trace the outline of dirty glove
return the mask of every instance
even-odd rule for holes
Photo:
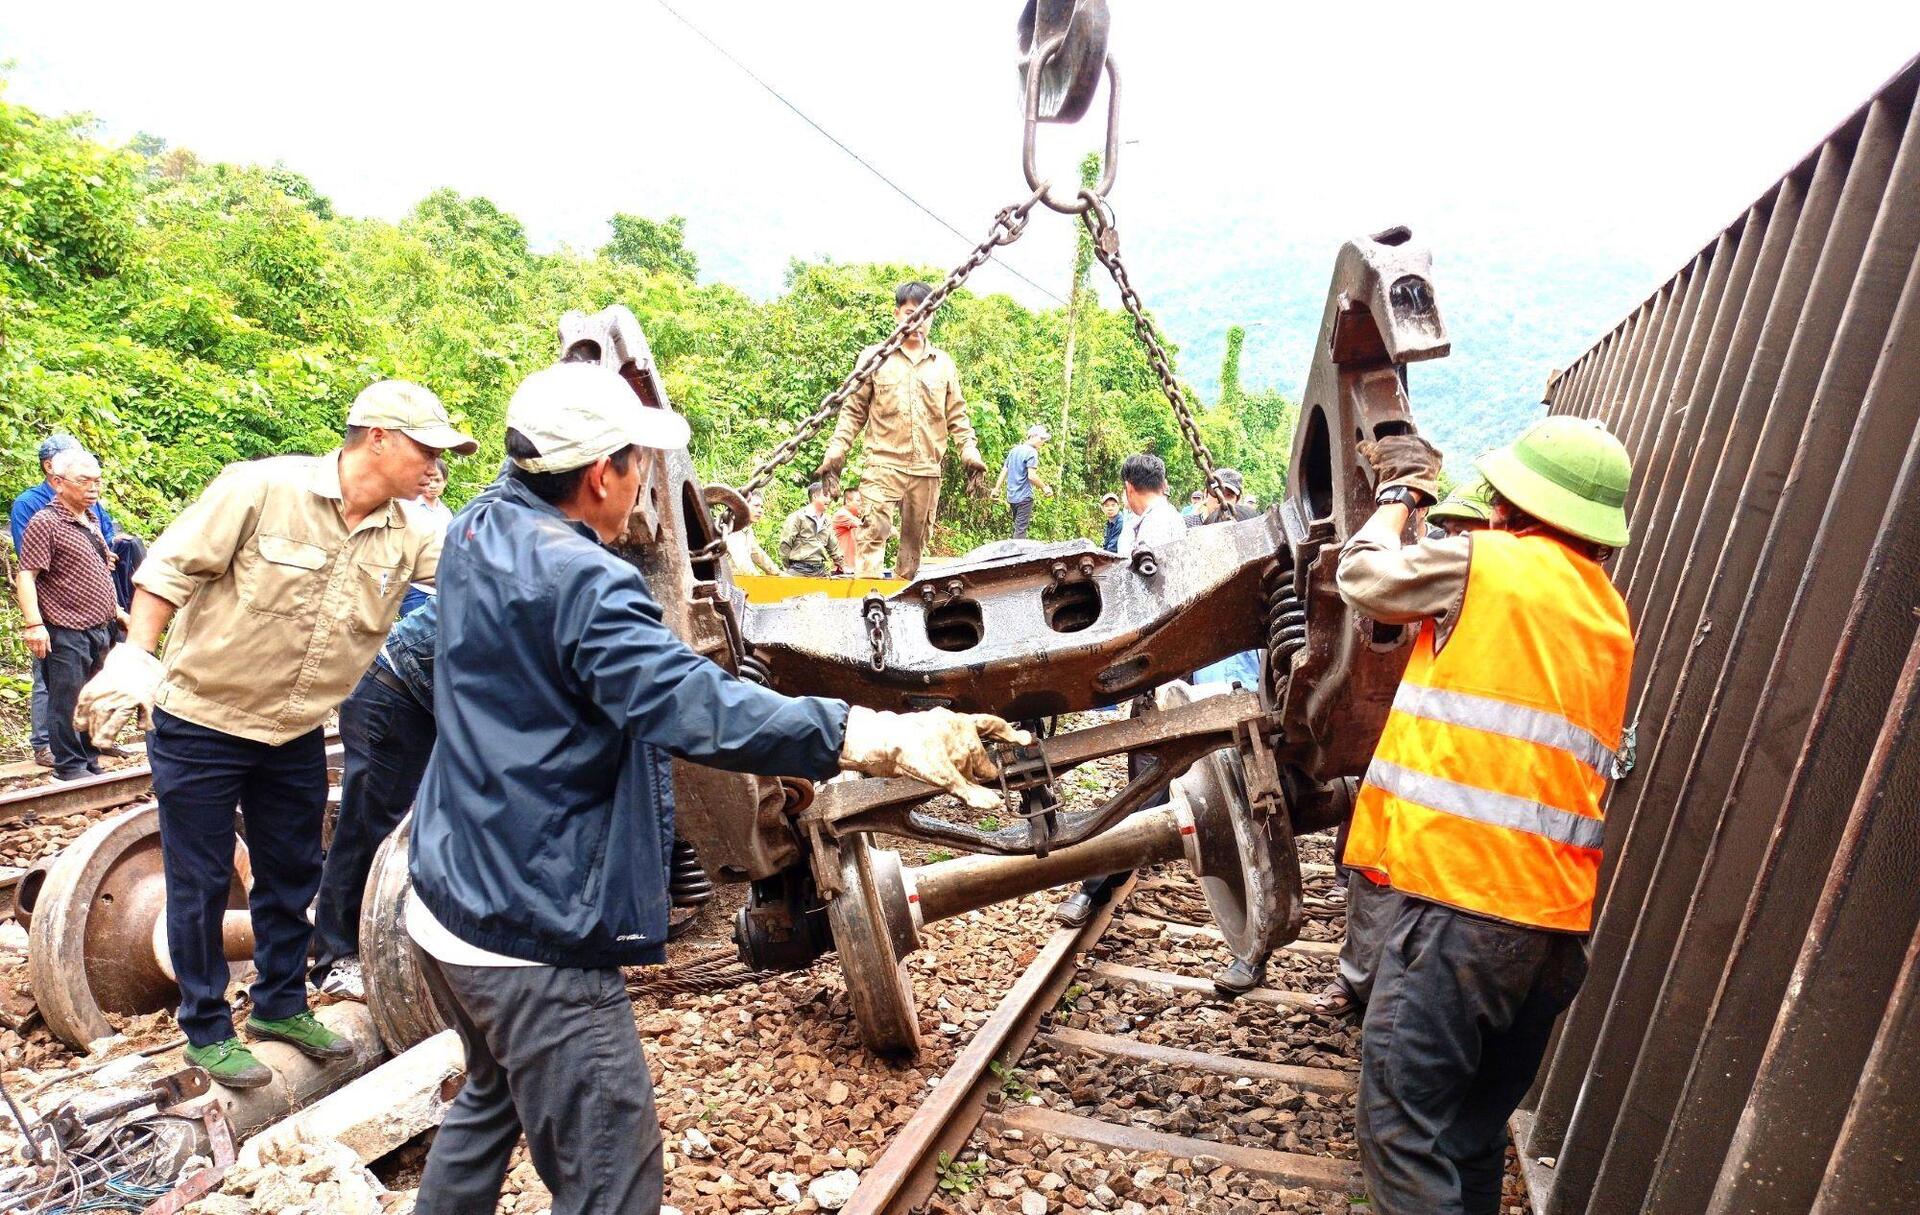
[[[112,745],[125,725],[137,716],[142,728],[150,727],[152,710],[165,669],[158,658],[137,646],[123,642],[110,650],[99,672],[79,692],[74,725],[90,736],[96,748]]]
[[[1358,452],[1371,463],[1376,475],[1375,493],[1393,486],[1404,486],[1424,496],[1427,505],[1438,499],[1438,479],[1442,462],[1442,454],[1426,440],[1415,435],[1393,435],[1379,440],[1358,444]]]
[[[838,496],[840,475],[844,468],[849,454],[847,448],[837,443],[830,443],[820,464],[814,473],[813,479],[821,482],[830,498]]]
[[[981,498],[987,496],[986,477],[988,469],[984,459],[976,446],[969,444],[964,450],[961,456],[962,463],[966,471],[966,491],[970,497]]]
[[[983,743],[989,739],[1028,745],[1033,736],[990,714],[963,714],[942,708],[910,713],[880,712],[853,705],[849,711],[840,760],[842,768],[876,776],[905,776],[944,788],[977,810],[992,810],[1002,806],[1002,795],[973,782],[992,779],[999,774]]]

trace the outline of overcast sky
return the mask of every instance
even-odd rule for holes
[[[1124,71],[1124,148],[1114,200],[1149,303],[1156,276],[1235,264],[1240,243],[1263,234],[1330,255],[1341,236],[1404,221],[1434,246],[1443,278],[1449,242],[1514,241],[1549,263],[1559,247],[1649,267],[1645,290],[1673,271],[1920,48],[1920,3],[1837,0],[1775,8],[1676,0],[1598,5],[1351,4],[1113,0],[1113,51]],[[325,5],[9,2],[0,5],[0,59],[12,59],[10,95],[44,110],[92,110],[114,138],[146,129],[213,159],[285,163],[307,174],[345,212],[397,218],[435,186],[486,195],[523,218],[539,247],[599,245],[610,212],[685,213],[704,275],[770,294],[791,255],[951,264],[966,248],[796,118],[653,0],[611,5],[487,5],[341,0]],[[937,212],[971,235],[1000,207],[1022,196],[1012,0],[909,4],[860,0],[670,0],[676,8]],[[1047,215],[1008,257],[1031,277],[1062,293],[1071,227]],[[1062,176],[1099,137],[1097,113],[1078,131],[1049,130],[1043,149]],[[991,266],[975,282],[1041,304],[1045,296]],[[1595,302],[1611,318],[1637,300]]]

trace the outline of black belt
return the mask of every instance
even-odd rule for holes
[[[377,683],[417,704],[420,703],[414,691],[396,674],[376,661],[369,669],[369,676]]]

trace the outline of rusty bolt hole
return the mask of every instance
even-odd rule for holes
[[[1099,619],[1102,604],[1097,583],[1083,580],[1057,583],[1042,590],[1043,613],[1048,627],[1054,632],[1069,633],[1086,630]]]
[[[977,646],[984,636],[983,614],[980,605],[971,599],[952,598],[926,612],[926,625],[929,642],[937,649],[947,652],[961,652]]]

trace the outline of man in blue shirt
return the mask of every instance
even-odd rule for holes
[[[912,777],[947,789],[982,811],[1000,807],[1000,795],[973,782],[996,773],[982,740],[1031,741],[999,718],[940,710],[894,715],[815,697],[790,698],[731,675],[673,635],[638,568],[606,547],[624,534],[654,455],[685,446],[689,428],[677,413],[641,405],[625,379],[592,363],[566,363],[531,375],[506,409],[508,474],[454,517],[440,562],[433,702],[439,732],[414,809],[406,922],[435,1002],[464,1043],[467,1079],[435,1138],[420,1185],[419,1215],[493,1211],[521,1134],[559,1212],[657,1212],[662,1188],[662,1144],[644,1057],[619,967],[664,960],[672,831],[670,755],[727,770],[823,779],[841,770]]]
[[[1011,509],[1013,518],[1012,539],[1026,538],[1033,509],[1035,492],[1051,494],[1051,489],[1038,474],[1038,449],[1051,438],[1047,426],[1035,424],[1027,430],[1025,442],[1016,445],[1008,452],[1000,477],[1005,486],[1005,499]]]
[[[438,615],[437,595],[428,595],[393,626],[373,663],[338,711],[344,756],[339,813],[324,862],[314,916],[314,963],[309,976],[330,996],[364,999],[364,982],[359,961],[361,903],[376,852],[404,818],[419,788],[437,733],[433,710],[433,667]]]
[[[23,491],[12,501],[10,512],[10,531],[14,553],[20,553],[26,525],[33,516],[54,501],[56,495],[52,483],[52,462],[61,452],[81,447],[73,436],[56,432],[41,443],[37,449],[44,480]],[[36,764],[43,767],[53,767],[47,711],[47,691],[42,658],[31,658],[32,677],[30,742]],[[96,502],[90,507],[102,537],[111,549],[116,544],[113,521],[101,502]]]

